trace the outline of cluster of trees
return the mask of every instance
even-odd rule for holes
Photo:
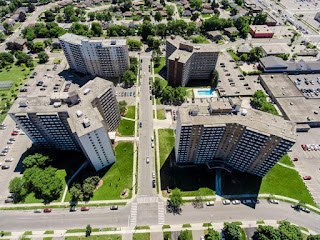
[[[185,88],[181,87],[177,87],[175,88],[167,85],[167,81],[159,78],[156,78],[154,83],[153,84],[153,91],[155,95],[155,97],[160,99],[161,103],[166,104],[173,104],[173,103],[177,104],[181,104],[185,99],[187,95],[187,92]]]
[[[3,52],[1,53],[0,54],[0,69],[1,69],[12,64],[14,62],[14,58],[12,54],[8,52]]]
[[[112,20],[112,16],[110,12],[108,12],[105,10],[102,12],[90,12],[89,11],[88,16],[91,22],[92,21],[97,20],[103,22],[101,21],[110,22]]]
[[[121,117],[122,115],[123,117],[125,113],[127,108],[126,109],[127,105],[127,102],[123,100],[124,101],[119,101],[118,104],[119,109]]]
[[[126,70],[123,74],[121,78],[121,82],[126,86],[124,87],[132,86],[136,80],[138,71],[138,59],[135,57],[130,57],[130,66],[129,70]]]
[[[59,27],[57,23],[52,22],[44,24],[45,23],[36,23],[34,27],[27,27],[22,30],[23,39],[24,38],[25,38],[29,41],[31,41],[35,39],[36,38],[56,38],[66,33],[66,32],[63,28]]]
[[[257,90],[254,94],[252,98],[250,100],[253,107],[262,111],[270,113],[275,115],[279,115],[276,109],[272,104],[267,101],[267,97],[262,90]]]
[[[87,20],[85,18],[86,13],[84,9],[74,9],[74,6],[72,5],[68,5],[70,6],[66,6],[63,10],[63,16],[59,15],[57,18],[57,21],[60,22],[74,22],[83,21]]]
[[[32,57],[25,53],[26,52],[20,51],[16,51],[14,54],[15,57],[17,61],[16,63],[17,65],[21,65],[21,67],[23,63],[24,65],[24,66],[32,68],[33,67],[34,67],[33,61]]]
[[[9,185],[9,189],[14,195],[14,201],[17,202],[22,201],[28,194],[33,192],[36,198],[45,200],[43,202],[50,202],[59,198],[63,187],[62,181],[56,174],[57,169],[49,165],[53,161],[47,156],[38,153],[36,154],[27,156],[23,161],[23,166],[25,170],[22,177],[16,177],[11,180]]]
[[[240,59],[243,61],[251,61],[255,62],[259,61],[259,59],[263,58],[265,56],[261,47],[256,47],[252,48],[249,54],[244,53],[240,55]]]
[[[167,210],[170,212],[176,213],[180,213],[181,211],[181,206],[185,205],[184,204],[184,201],[183,201],[180,189],[176,188],[174,189],[173,189],[169,198],[167,206]]]
[[[7,2],[5,0],[2,0],[0,3],[1,8],[0,11],[0,16],[2,17],[10,13],[11,13],[15,12],[18,8],[23,6],[23,2],[20,0],[13,0],[8,2],[9,3],[7,6]]]
[[[128,45],[130,50],[135,50],[133,51],[137,50],[135,51],[141,50],[142,44],[143,43],[137,40],[132,39],[128,39],[127,42]]]
[[[78,183],[74,183],[70,189],[69,191],[71,196],[72,201],[82,201],[80,200],[88,201],[93,195],[93,193],[96,188],[96,187],[100,180],[100,177],[98,176],[93,176],[85,179],[82,184]]]
[[[99,37],[103,35],[103,31],[101,26],[99,23],[95,22],[92,23],[90,28],[86,25],[76,22],[77,23],[73,23],[70,29],[70,32],[75,34],[77,35],[81,35],[91,37]]]

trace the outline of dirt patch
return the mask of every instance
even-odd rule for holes
[[[96,187],[95,188],[94,192],[98,189],[103,185],[103,180],[101,179],[98,183]]]
[[[122,198],[127,198],[129,195],[130,190],[128,189],[124,189],[121,195],[119,196]]]

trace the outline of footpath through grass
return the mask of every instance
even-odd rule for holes
[[[294,165],[289,156],[287,154],[285,155],[280,159],[279,163],[281,163],[291,167],[294,167]]]
[[[174,133],[173,129],[159,129],[158,131],[159,139],[159,143],[160,161],[160,169],[164,163],[173,149],[174,148],[175,140]]]
[[[109,200],[120,199],[120,196],[123,190],[127,188],[130,189],[130,193],[129,197],[131,197],[132,178],[133,168],[133,142],[119,142],[115,149],[116,158],[116,162],[107,170],[105,174],[102,178],[104,184],[96,190],[91,200]],[[120,181],[118,180],[120,177]],[[110,183],[112,184],[110,187]]]
[[[125,116],[127,118],[135,119],[135,106],[129,106],[126,108],[128,108],[127,112]]]
[[[118,133],[122,136],[133,136],[134,134],[134,130],[135,122],[130,120],[122,119],[120,122],[120,124],[117,130]]]

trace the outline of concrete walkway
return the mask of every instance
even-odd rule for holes
[[[131,136],[125,137],[121,136],[120,138],[120,136],[116,136],[115,138],[115,142],[124,141],[134,141],[132,142],[137,141],[139,141],[139,138],[134,136],[129,137]]]
[[[285,164],[278,162],[277,164],[290,169],[297,171],[298,170],[294,167],[289,166]]]
[[[159,239],[160,236],[162,236],[163,232],[179,232],[187,228],[183,228],[181,224],[178,225],[170,225],[170,229],[162,229],[162,225],[158,225],[150,226],[149,225],[150,229],[136,230],[132,227],[128,227],[118,228],[114,230],[110,231],[93,232],[90,234],[94,236],[97,235],[104,235],[119,234],[123,236],[123,239],[131,240],[134,233],[151,233],[151,236],[157,237],[154,239]],[[64,237],[77,236],[84,236],[85,232],[69,233],[65,230],[55,230],[53,234],[44,234],[45,231],[33,231],[31,235],[26,235],[27,238],[35,239],[39,239],[47,237],[55,238],[64,239]],[[195,223],[190,225],[192,226],[186,229],[193,231],[203,231],[208,229],[208,227],[203,227],[203,223]],[[241,228],[247,228],[258,227],[257,221],[261,222],[261,218],[256,221],[242,221]],[[24,232],[11,232],[11,236],[9,238],[8,236],[0,237],[0,239],[17,239],[21,238]],[[222,222],[211,222],[212,226],[210,227],[219,232],[223,229],[224,223]],[[280,226],[276,220],[264,220],[264,225],[268,225],[274,227]],[[303,233],[307,235],[312,234],[318,234],[311,230],[306,231],[302,230],[302,234]]]
[[[131,121],[135,121],[135,119],[125,117],[121,117],[121,119],[130,120]],[[136,99],[137,99],[137,98],[136,97]]]

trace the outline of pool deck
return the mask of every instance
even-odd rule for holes
[[[193,89],[195,99],[196,98],[210,98],[214,97],[214,98],[218,97],[217,92],[216,94],[216,90],[213,91],[211,95],[200,95],[199,96],[198,91],[210,91],[210,88],[195,88],[197,89]]]

